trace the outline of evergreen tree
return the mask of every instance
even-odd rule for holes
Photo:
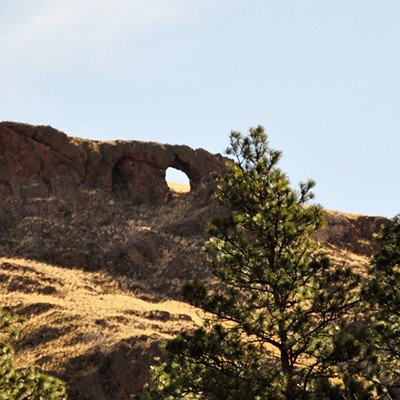
[[[17,370],[14,365],[13,360],[14,350],[8,342],[17,338],[21,319],[12,316],[4,310],[0,310],[0,400],[65,400],[67,397],[65,388],[63,383],[56,378],[43,374],[32,368]]]
[[[400,398],[400,214],[393,219],[392,223],[382,228],[380,233],[376,237],[380,245],[380,250],[372,257],[371,278],[366,298],[370,301],[372,309],[372,317],[370,323],[370,332],[371,340],[379,355],[379,364],[380,368],[377,376],[380,382],[387,388],[390,393],[394,393],[393,398]]]
[[[194,282],[185,286],[183,295],[191,304],[204,310],[204,325],[192,332],[184,332],[166,344],[167,360],[163,365],[154,369],[152,382],[148,385],[144,399],[217,399],[238,400],[270,399],[278,400],[370,398],[369,389],[359,372],[364,350],[353,334],[360,307],[359,285],[360,277],[346,267],[331,267],[328,258],[313,239],[313,235],[324,222],[323,209],[317,205],[311,205],[313,181],[302,183],[297,191],[291,189],[288,178],[277,166],[282,153],[270,148],[263,128],[259,126],[250,130],[248,137],[233,131],[230,136],[231,144],[226,153],[235,159],[227,163],[227,174],[222,179],[216,196],[227,212],[212,222],[209,229],[210,238],[204,247],[210,256],[210,268],[219,285],[219,290],[208,290],[204,283]]]

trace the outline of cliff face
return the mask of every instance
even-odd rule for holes
[[[135,141],[98,142],[69,137],[65,134],[50,127],[4,122],[0,126],[0,223],[2,227],[0,234],[0,250],[5,256],[29,258],[68,267],[76,267],[92,270],[106,269],[117,278],[126,277],[132,285],[152,288],[164,294],[173,294],[176,288],[168,283],[190,276],[189,265],[193,265],[193,254],[198,253],[204,238],[204,229],[213,207],[209,207],[210,196],[215,185],[215,176],[223,171],[224,161],[221,156],[213,155],[202,149],[194,150],[188,147]],[[183,171],[190,179],[191,193],[177,199],[165,181],[166,170],[170,167]],[[204,275],[200,260],[198,274]]]
[[[194,150],[186,146],[175,146],[135,141],[123,142],[98,142],[72,138],[57,130],[47,126],[35,126],[4,121],[0,126],[0,201],[15,200],[23,198],[49,198],[54,196],[59,199],[67,199],[75,203],[79,193],[94,190],[101,191],[107,199],[115,197],[127,199],[135,204],[162,204],[168,200],[169,190],[165,180],[165,172],[170,167],[181,170],[188,176],[192,189],[196,189],[209,174],[221,170],[221,157],[214,156],[202,149]]]

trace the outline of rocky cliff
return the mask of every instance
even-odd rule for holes
[[[204,238],[204,228],[212,209],[208,203],[215,184],[215,176],[223,172],[224,160],[220,155],[213,155],[202,149],[194,150],[188,147],[135,141],[98,142],[74,138],[48,126],[35,126],[4,121],[0,126],[0,222],[2,229],[0,233],[0,250],[4,255],[34,259],[68,267],[77,267],[92,270],[106,269],[117,278],[123,276],[134,285],[155,288],[158,292],[163,285],[171,295],[176,289],[168,283],[171,279],[177,280],[188,276],[188,262],[199,249]],[[180,170],[190,179],[191,193],[177,198],[165,182],[166,170],[170,167]]]
[[[0,129],[0,201],[23,199],[52,198],[70,202],[79,207],[80,195],[92,191],[101,191],[105,200],[124,198],[135,204],[162,204],[169,200],[169,189],[165,180],[166,170],[170,167],[183,171],[189,178],[192,189],[196,189],[210,174],[221,170],[222,158],[211,154],[202,149],[194,150],[186,146],[177,146],[135,141],[96,142],[69,137],[65,134],[48,126],[35,126],[10,122],[1,122]]]
[[[92,270],[105,269],[116,277],[128,280],[133,286],[147,288],[166,295],[177,295],[181,280],[206,275],[204,264],[199,251],[204,240],[207,221],[219,208],[212,200],[216,179],[224,170],[224,158],[201,149],[194,150],[189,147],[136,141],[99,142],[74,138],[48,126],[36,126],[11,122],[1,122],[0,128],[0,251],[6,256],[30,258],[67,267],[76,267]],[[386,219],[382,218],[328,212],[328,226],[319,233],[318,238],[334,246],[364,255],[370,255],[373,250],[372,237]],[[191,193],[175,196],[168,186],[165,177],[169,166],[183,171],[190,179]],[[197,261],[193,268],[193,257]]]

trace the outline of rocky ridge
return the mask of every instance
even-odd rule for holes
[[[47,126],[36,126],[11,122],[1,122],[0,127],[0,200],[4,201],[25,198],[53,198],[67,200],[79,207],[82,200],[78,194],[93,191],[101,191],[105,199],[122,198],[136,204],[162,204],[169,199],[169,190],[165,178],[165,172],[170,167],[181,170],[188,176],[192,189],[196,189],[207,176],[213,172],[220,171],[223,163],[222,158],[211,154],[201,149],[194,150],[186,146],[182,146],[135,141],[98,142],[69,137],[62,132]]]
[[[2,229],[0,236],[0,251],[7,256],[28,258],[68,267],[76,267],[92,270],[106,269],[110,273],[140,282],[145,286],[152,282],[157,285],[157,291],[163,285],[168,288],[168,279],[162,274],[173,269],[175,273],[167,272],[176,279],[187,275],[186,256],[198,250],[210,212],[209,199],[215,185],[215,176],[223,170],[224,162],[221,156],[213,155],[202,149],[194,150],[188,147],[135,141],[98,142],[69,137],[65,134],[48,126],[35,126],[4,121],[0,126],[0,222]],[[183,171],[190,179],[191,193],[179,197],[169,188],[165,179],[166,170],[170,167]],[[181,259],[177,260],[181,247],[183,251]],[[157,279],[149,279],[150,275],[157,275]],[[160,267],[161,261],[165,268]]]
[[[191,326],[197,313],[184,308],[182,312],[170,309],[162,302],[173,299],[179,300],[182,282],[193,278],[210,279],[201,249],[205,239],[207,221],[222,210],[212,199],[217,177],[223,172],[225,159],[201,149],[194,150],[189,147],[136,141],[99,142],[70,137],[52,127],[2,122],[0,128],[0,251],[2,258],[0,280],[0,301],[12,310],[30,318],[21,343],[17,349],[17,356],[20,361],[28,360],[42,370],[57,374],[67,381],[72,399],[102,399],[129,398],[128,394],[138,390],[145,379],[148,364],[157,352],[155,343],[174,333],[181,326]],[[327,211],[328,225],[318,233],[318,239],[326,243],[328,250],[337,262],[364,265],[374,250],[373,235],[387,220],[381,217],[360,216]],[[169,166],[183,171],[190,180],[191,192],[183,194],[174,193],[165,182],[165,174]],[[100,314],[79,308],[70,297],[70,291],[81,290],[85,303],[101,297],[108,299],[95,305]],[[125,296],[125,304],[110,310],[105,304],[118,302]],[[74,346],[74,352],[61,351],[64,346]],[[126,371],[123,380],[118,365]],[[69,283],[74,276],[77,280],[73,286]],[[53,329],[58,324],[66,329]]]

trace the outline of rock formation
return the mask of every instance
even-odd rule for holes
[[[0,127],[0,201],[4,202],[11,198],[14,200],[22,198],[48,198],[53,197],[75,201],[78,192],[90,191],[94,190],[103,192],[106,197],[123,197],[135,204],[163,204],[168,198],[169,191],[165,178],[166,170],[170,167],[180,170],[188,176],[192,189],[196,189],[204,179],[214,172],[221,171],[222,158],[214,156],[202,149],[194,150],[186,146],[177,146],[135,141],[98,142],[68,137],[66,134],[48,126],[35,126],[11,122],[1,122]]]
[[[207,222],[219,209],[211,199],[217,176],[224,172],[224,158],[201,149],[194,150],[186,146],[182,146],[135,141],[100,142],[74,138],[48,126],[36,126],[11,122],[1,122],[0,128],[0,250],[6,256],[30,258],[63,266],[84,268],[90,270],[107,269],[112,275],[128,277],[135,285],[148,287],[169,295],[179,293],[180,281],[206,274],[200,249],[204,241]],[[320,232],[319,238],[333,245],[370,256],[373,233],[378,230],[384,219],[360,216],[349,217],[338,213],[328,213],[329,226]],[[165,180],[166,170],[171,167],[181,170],[189,177],[192,192],[176,199],[171,193]]]

